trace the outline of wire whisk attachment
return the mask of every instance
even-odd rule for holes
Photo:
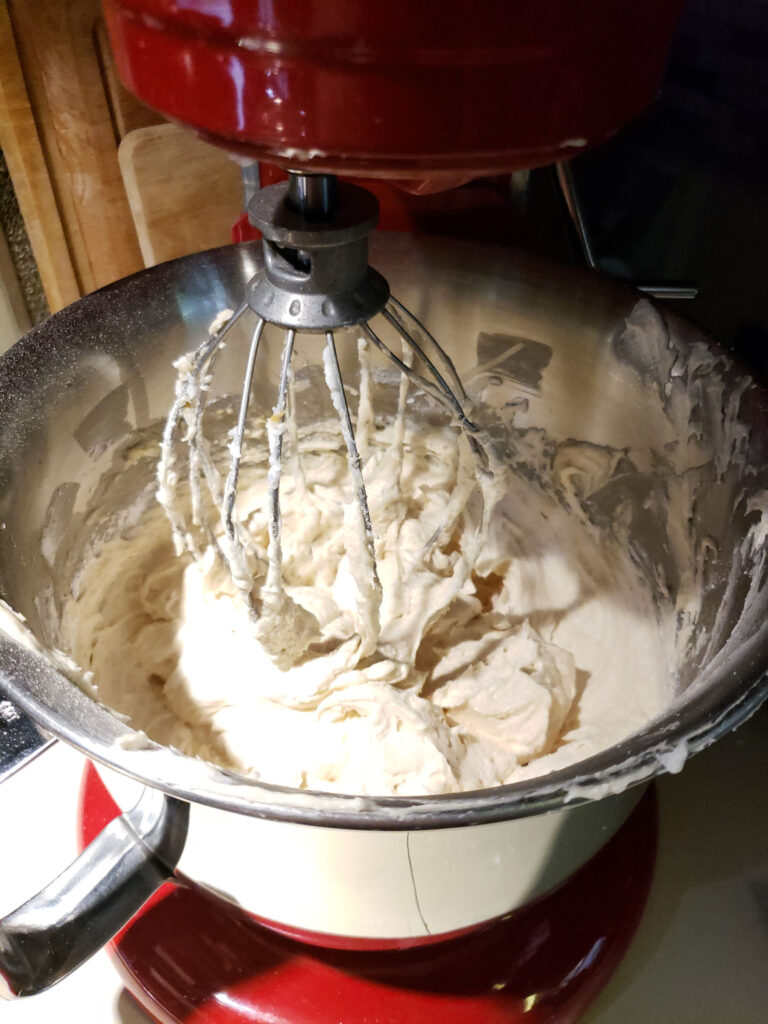
[[[200,536],[222,556],[234,585],[248,606],[260,641],[278,664],[293,664],[319,636],[317,619],[287,595],[283,582],[280,494],[285,432],[291,429],[290,396],[293,381],[292,360],[298,335],[312,335],[312,343],[322,344],[323,377],[337,418],[355,493],[357,511],[344,526],[355,590],[362,658],[376,650],[382,592],[376,563],[375,538],[360,454],[339,361],[337,332],[342,328],[357,326],[361,359],[361,382],[370,379],[365,352],[370,344],[402,373],[397,414],[402,418],[409,387],[414,385],[442,408],[464,433],[481,468],[487,462],[476,424],[468,417],[468,397],[451,358],[414,314],[390,294],[386,280],[367,264],[367,238],[378,217],[378,205],[371,193],[326,175],[291,174],[288,182],[266,188],[255,196],[248,211],[264,237],[264,269],[249,282],[245,299],[234,312],[226,311],[215,320],[208,338],[193,352],[177,362],[176,396],[163,432],[158,477],[158,497],[169,517],[177,550],[200,556]],[[237,494],[254,376],[267,325],[285,329],[276,402],[266,424],[268,451],[268,545],[266,565],[259,566],[257,583],[248,531],[237,515]],[[219,472],[203,430],[206,407],[218,357],[234,328],[247,314],[254,318],[235,426],[230,437],[226,476]],[[187,467],[191,523],[177,492],[180,476],[176,445],[183,427],[188,453]],[[362,383],[357,427],[364,429],[370,406],[369,388]],[[220,529],[213,528],[206,510],[210,502],[219,509]]]

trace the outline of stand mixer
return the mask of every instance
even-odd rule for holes
[[[481,25],[467,21],[464,5],[441,5],[438,20],[428,8],[396,3],[385,8],[348,3],[299,11],[294,4],[276,13],[247,3],[179,5],[153,0],[106,4],[109,25],[124,80],[147,102],[237,152],[270,158],[293,172],[287,184],[257,197],[252,212],[265,238],[265,272],[245,286],[245,298],[181,369],[177,401],[166,429],[161,477],[174,473],[174,442],[182,419],[193,442],[205,411],[207,378],[228,329],[252,311],[256,317],[227,482],[211,486],[221,506],[230,570],[253,597],[238,557],[239,532],[235,496],[251,386],[266,320],[285,331],[285,345],[270,443],[272,468],[268,584],[278,593],[280,568],[279,497],[282,421],[291,400],[290,356],[298,329],[316,332],[326,347],[326,379],[341,424],[375,580],[370,521],[352,426],[336,356],[336,329],[357,325],[346,337],[362,336],[402,372],[446,408],[470,441],[476,434],[458,373],[435,336],[400,304],[387,305],[388,285],[366,264],[364,236],[376,215],[369,198],[331,176],[343,171],[394,178],[418,192],[444,186],[484,173],[547,162],[599,141],[649,100],[660,73],[664,47],[676,13],[663,3],[631,19],[629,9],[608,15],[599,4],[583,6],[581,22],[565,3],[513,17],[507,4],[491,5]],[[608,888],[622,919],[612,957],[601,960],[602,980],[624,948],[640,909],[652,862],[653,813],[647,797],[633,820],[643,842],[631,830],[615,833],[625,856],[638,855],[630,873],[636,888],[627,894],[618,875]],[[562,1020],[574,1020],[598,982],[589,972],[588,951],[573,943],[563,974],[590,982],[568,1003],[555,996],[538,1000],[542,1014],[556,1004]],[[88,842],[113,812],[90,773],[86,785],[87,817],[81,832]],[[477,1019],[536,1019],[535,1003],[523,1001],[480,1005]],[[628,53],[644,55],[636,75],[626,75],[627,91],[605,88]],[[368,972],[394,989],[407,971],[391,958]],[[235,1000],[216,1009],[223,1019],[262,1019]],[[541,96],[541,105],[509,116],[509,95]],[[190,1007],[164,1011],[156,988],[146,1005],[163,1020],[180,1019]],[[353,830],[371,808],[345,807],[334,820]],[[418,997],[402,1010],[394,1002],[380,1019],[414,1019]],[[194,511],[192,526],[176,519],[182,545],[194,548]],[[454,945],[435,953],[434,960],[461,961],[462,947]],[[501,1000],[507,976],[488,980],[490,1000]],[[205,935],[209,905],[189,911]],[[196,469],[192,448],[191,469],[211,487],[202,452]],[[492,823],[504,813],[488,801],[481,822]],[[378,314],[395,334],[391,342],[370,319]],[[257,974],[269,967],[271,953],[253,961]],[[134,972],[134,992],[142,989],[145,964]],[[464,811],[457,806],[450,824],[458,829]],[[337,969],[322,953],[313,963]],[[358,979],[364,971],[358,959],[351,969]],[[534,927],[527,934],[532,947],[539,941]],[[244,933],[237,917],[234,946]],[[309,302],[311,319],[300,322]],[[585,48],[585,36],[601,44]],[[326,248],[338,251],[324,263]],[[237,279],[228,263],[222,273]],[[307,938],[300,928],[287,934]]]
[[[394,298],[382,276],[367,265],[367,236],[379,217],[375,197],[358,186],[337,182],[336,171],[392,179],[415,192],[439,190],[479,175],[554,162],[601,140],[648,103],[680,5],[662,0],[640,15],[589,3],[575,18],[569,4],[556,0],[537,11],[492,2],[476,23],[464,3],[443,4],[435,11],[400,1],[381,11],[347,0],[328,10],[312,4],[307,12],[286,4],[268,13],[245,1],[218,9],[208,5],[106,0],[105,11],[119,69],[126,84],[148,104],[233,151],[279,163],[290,169],[289,181],[259,190],[249,204],[248,217],[264,238],[264,270],[249,283],[245,299],[228,322],[197,349],[182,376],[164,437],[159,494],[171,521],[178,550],[197,551],[175,491],[174,435],[185,420],[193,523],[202,526],[201,479],[221,511],[223,536],[216,546],[256,620],[265,606],[276,616],[258,632],[280,663],[287,642],[280,630],[311,636],[311,624],[282,589],[279,491],[292,351],[298,330],[325,334],[324,375],[341,425],[363,529],[361,599],[381,603],[369,506],[333,332],[353,325],[411,381],[446,409],[468,438],[475,456],[488,465],[466,411],[467,396],[453,365],[434,337]],[[267,322],[286,329],[277,405],[268,421],[270,460],[269,556],[264,584],[257,598],[234,502],[258,346]],[[256,315],[225,486],[205,453],[203,418],[216,354],[248,307]],[[636,65],[619,90],[605,88],[630,41]],[[577,41],[585,37],[599,41],[586,61]],[[385,340],[370,321],[379,314],[394,338]],[[525,107],[510,100],[525,94]]]

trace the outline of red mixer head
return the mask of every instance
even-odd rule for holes
[[[489,0],[480,6],[467,0],[390,0],[386,3],[352,0],[105,0],[105,11],[118,65],[124,81],[145,103],[229,149],[284,166],[422,182],[421,190],[444,188],[478,176],[540,165],[567,158],[606,138],[650,102],[660,82],[669,40],[682,4],[679,0],[515,0]]]

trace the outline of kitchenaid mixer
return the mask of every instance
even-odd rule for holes
[[[159,493],[169,515],[179,549],[198,550],[175,492],[174,435],[183,417],[187,428],[193,525],[202,526],[201,479],[220,508],[224,536],[216,546],[256,619],[263,605],[284,618],[282,630],[311,642],[312,621],[282,590],[279,492],[291,356],[297,329],[326,333],[325,378],[340,420],[365,537],[359,554],[366,568],[358,572],[361,599],[382,603],[367,495],[332,330],[353,325],[411,381],[444,406],[468,437],[474,453],[487,465],[466,412],[466,392],[440,345],[396,299],[389,302],[386,282],[367,265],[365,238],[377,219],[376,199],[353,184],[337,185],[335,172],[390,178],[417,192],[445,188],[478,175],[556,161],[599,141],[647,103],[678,5],[662,2],[638,16],[616,11],[607,19],[600,4],[586,5],[575,19],[569,5],[556,1],[549,10],[511,12],[503,2],[488,5],[479,24],[462,4],[441,5],[438,13],[400,2],[377,12],[346,1],[308,18],[287,6],[266,13],[245,2],[222,7],[108,0],[104,9],[122,78],[141,99],[234,152],[268,159],[291,169],[288,183],[258,191],[249,204],[249,219],[264,237],[264,270],[248,286],[247,296],[226,326],[197,349],[180,385],[165,435]],[[268,421],[270,455],[270,543],[265,584],[256,597],[241,527],[235,514],[236,491],[255,360],[265,322],[286,328],[283,366],[274,414]],[[199,384],[210,377],[218,349],[247,306],[257,315],[224,487],[206,454],[203,426],[206,398]],[[605,90],[631,41],[632,53],[644,52],[620,90]],[[259,632],[278,660],[285,655],[276,618]],[[386,343],[369,322],[378,313],[394,337]],[[577,45],[588,36],[594,56],[585,62]],[[529,96],[524,108],[510,97]]]

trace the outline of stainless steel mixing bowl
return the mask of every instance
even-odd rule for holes
[[[630,508],[624,519],[630,548],[658,587],[699,613],[678,667],[679,694],[667,710],[645,728],[596,756],[540,779],[486,791],[435,797],[377,798],[316,794],[262,784],[142,740],[124,722],[80,691],[42,658],[0,635],[0,685],[43,727],[99,761],[150,787],[127,825],[89,854],[97,882],[76,869],[80,914],[97,922],[89,948],[105,940],[177,862],[189,830],[181,867],[268,920],[321,935],[408,940],[448,933],[506,912],[561,881],[606,841],[636,802],[637,784],[672,769],[747,717],[766,695],[768,659],[768,593],[761,517],[768,480],[768,390],[752,381],[716,343],[668,313],[659,314],[633,291],[593,276],[496,249],[383,235],[373,241],[371,262],[448,349],[465,381],[511,390],[519,429],[544,428],[540,456],[554,465],[559,450],[574,440],[623,452],[618,469],[597,491],[580,494],[596,521]],[[219,310],[235,306],[260,260],[257,245],[220,249],[161,265],[87,297],[41,324],[0,359],[0,594],[48,645],[56,645],[55,625],[65,578],[84,536],[102,529],[106,514],[104,480],[124,462],[126,444],[136,431],[157,429],[170,406],[174,382],[173,359],[196,346]],[[49,954],[63,934],[50,892],[0,925],[0,977],[11,991],[31,991],[66,973],[89,949]],[[131,463],[108,492],[114,506],[151,481],[151,467]],[[692,498],[680,513],[662,501],[678,488],[680,464]],[[241,365],[238,361],[222,386],[236,391]],[[115,914],[114,890],[121,885],[120,914]]]

